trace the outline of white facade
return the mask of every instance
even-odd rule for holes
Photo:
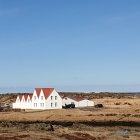
[[[28,95],[27,97],[25,96],[24,95],[25,99],[25,104],[24,108],[27,109],[32,109],[32,95]]]
[[[13,108],[21,108],[22,106],[21,105],[21,101],[22,95],[19,95],[19,97],[18,95],[15,103],[13,103]]]
[[[85,99],[81,99],[77,98],[73,99],[68,97],[65,97],[62,99],[59,94],[58,94],[54,88],[36,88],[33,93],[31,96],[31,94],[21,95],[17,96],[17,98],[15,103],[13,103],[13,108],[18,109],[39,109],[43,110],[50,109],[61,109],[63,105],[64,106],[70,104],[75,104],[75,107],[81,107],[94,106],[94,102],[90,100]]]
[[[63,100],[63,106],[70,104],[73,104],[71,103],[75,104],[75,107],[81,107],[94,106],[94,102],[90,100],[85,99],[81,100],[83,99],[72,99],[68,97],[64,97]]]
[[[68,97],[64,97],[62,100],[63,104],[62,102],[63,106],[70,104],[75,104],[75,108],[76,107],[80,106],[78,105],[78,101],[75,100]]]
[[[41,89],[39,97],[36,90],[34,91],[32,99],[32,109],[61,109],[62,107],[62,99],[58,93],[57,93],[55,89],[52,90],[51,94],[47,94],[43,93],[46,91],[44,90],[43,92],[43,89]]]
[[[35,89],[33,94],[32,96],[30,95],[22,95],[22,98],[21,95],[19,96],[17,96],[17,98],[15,103],[13,103],[13,108],[20,109],[40,109],[44,110],[49,109],[61,109],[62,107],[62,99],[58,93],[57,93],[55,89],[51,88],[38,88],[36,89]]]
[[[20,109],[31,109],[32,97],[32,95],[19,95],[19,97],[18,95],[15,103],[13,103],[13,108]]]
[[[94,106],[94,102],[93,101],[84,99],[84,100],[79,101],[78,104],[79,107],[83,107],[90,106]]]

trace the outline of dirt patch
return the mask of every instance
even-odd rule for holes
[[[28,139],[30,138],[30,135],[21,135],[17,136],[0,136],[0,140],[16,140],[25,139],[23,140]]]
[[[61,138],[64,138],[68,140],[106,140],[106,138],[104,137],[95,137],[85,133],[76,132],[76,133],[69,134],[65,134],[61,135]]]

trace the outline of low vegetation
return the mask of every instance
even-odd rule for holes
[[[68,93],[69,96],[80,96],[84,97],[89,96],[90,99],[94,100],[96,104],[102,104],[104,108],[97,108],[93,107],[81,108],[69,109],[49,110],[44,111],[36,110],[28,110],[15,112],[15,110],[0,113],[0,140],[18,140],[22,139],[27,140],[33,139],[40,140],[51,140],[55,139],[66,140],[86,140],[84,139],[91,140],[119,140],[117,139],[124,140],[128,139],[131,140],[139,140],[140,134],[140,94],[108,94],[110,93],[92,94],[94,93],[87,94],[79,93],[81,94]],[[0,104],[10,104],[16,99],[16,95],[10,94],[0,95]],[[62,96],[67,93],[60,93]]]

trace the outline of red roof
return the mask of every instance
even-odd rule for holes
[[[32,99],[32,96],[34,95],[29,94],[30,99]]]
[[[42,88],[45,98],[46,100],[48,98],[54,89],[55,88]]]
[[[20,102],[22,99],[23,95],[19,95]]]
[[[21,101],[23,97],[24,96],[25,101],[27,101],[28,95],[30,98],[31,99],[32,99],[32,95],[30,94],[24,94],[26,95],[21,95],[18,96],[20,100]]]
[[[54,89],[55,88],[35,88],[38,98],[42,89],[43,92],[45,97],[46,100],[48,98]]]
[[[41,90],[41,88],[35,88],[37,96],[39,97]]]
[[[27,101],[28,95],[23,95],[25,99],[25,101]]]

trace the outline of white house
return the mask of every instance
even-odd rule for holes
[[[75,104],[75,107],[81,107],[94,106],[94,102],[90,100],[78,98],[75,98],[63,97],[62,102],[63,102],[63,106],[70,104]]]
[[[13,108],[24,109],[43,109],[41,110],[50,109],[61,109],[62,107],[62,99],[59,94],[58,94],[54,88],[36,88],[33,93],[33,95],[21,95],[17,96],[16,102],[14,103],[13,104]]]
[[[34,91],[32,99],[32,109],[61,109],[62,107],[62,99],[59,94],[58,94],[54,88],[36,88]]]
[[[32,95],[31,94],[29,95],[25,94],[27,95],[21,95],[17,96],[16,102],[14,103],[13,104],[13,108],[22,109],[31,109],[32,101]]]
[[[81,107],[94,106],[94,102],[90,100],[78,98],[75,98],[63,97],[63,100],[60,96],[56,91],[54,88],[35,88],[33,94],[29,94],[21,95],[17,96],[16,102],[14,103],[13,104],[13,108],[18,109],[39,109],[43,110],[50,109],[61,109],[63,104],[63,106],[73,103],[71,104],[75,104],[75,107]]]
[[[13,108],[23,108],[21,107],[21,103],[22,97],[23,95],[18,95],[15,103],[13,103]]]
[[[24,108],[27,109],[32,109],[32,95],[31,94],[29,95],[24,95],[25,100],[25,104]]]

